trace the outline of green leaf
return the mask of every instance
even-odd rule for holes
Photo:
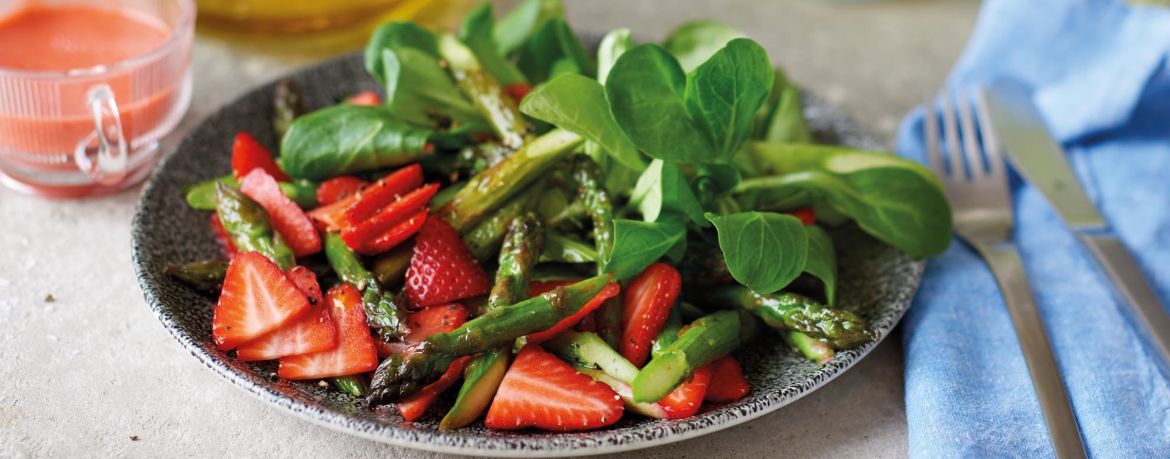
[[[414,127],[396,118],[387,108],[342,104],[314,112],[297,118],[282,139],[280,161],[281,168],[292,177],[313,180],[322,180],[338,175],[378,169],[417,161],[423,155],[431,131]]]
[[[814,140],[808,128],[803,113],[803,107],[799,88],[790,82],[781,69],[776,69],[774,82],[772,91],[766,104],[757,113],[752,138],[780,143],[810,143]]]
[[[609,72],[620,56],[625,52],[632,47],[631,33],[629,29],[622,28],[614,30],[605,35],[598,46],[597,55],[598,66],[597,81],[604,85]]]
[[[825,205],[855,221],[864,231],[914,257],[930,257],[944,252],[950,244],[953,227],[951,210],[940,185],[927,169],[916,163],[890,154],[857,150],[844,147],[816,145],[756,143],[749,149],[762,173],[778,175],[744,180],[735,190],[736,194],[754,195],[758,203],[769,208],[784,208]]]
[[[561,18],[550,18],[526,41],[517,59],[517,65],[532,83],[541,83],[559,74],[576,73],[587,75],[596,75],[596,65],[568,24]]]
[[[403,22],[399,21],[382,24],[374,31],[365,48],[363,54],[365,67],[368,73],[378,81],[384,84],[386,80],[383,68],[383,50],[415,49],[437,59],[438,55],[437,43],[433,34],[413,22]]]
[[[594,263],[597,259],[597,252],[593,246],[577,240],[569,238],[559,234],[550,232],[546,235],[540,259],[541,262],[584,263]]]
[[[522,46],[540,26],[544,24],[548,19],[556,17],[564,17],[564,9],[561,0],[526,0],[503,17],[493,32],[498,51],[502,55],[507,56]]]
[[[730,162],[750,133],[755,113],[764,102],[771,88],[773,75],[766,53],[753,41],[736,38],[688,75],[684,73],[676,60],[662,48],[655,45],[642,45],[625,52],[609,72],[605,86],[612,113],[631,140],[649,156],[671,162],[688,163]]]
[[[683,69],[688,72],[703,63],[733,39],[745,37],[743,33],[724,24],[710,20],[698,20],[683,24],[670,33],[663,43],[664,48],[677,58]]]
[[[739,38],[733,40],[688,75],[685,99],[688,111],[703,129],[721,161],[728,162],[750,135],[755,115],[766,100],[773,84],[774,74],[767,53],[757,44],[751,40]]]
[[[747,212],[720,216],[710,213],[705,216],[716,226],[720,246],[730,273],[739,283],[759,293],[772,293],[781,289],[793,281],[805,268],[808,252],[808,239],[807,232],[800,220],[789,215],[767,212]]]
[[[694,180],[694,184],[701,202],[708,208],[723,194],[733,189],[742,179],[740,170],[734,166],[726,164],[701,164],[697,166],[697,175]]]
[[[700,226],[706,226],[707,222],[703,215],[703,209],[685,177],[677,166],[656,159],[652,161],[650,165],[639,178],[631,195],[631,201],[637,205],[643,216],[643,220],[649,222],[658,221],[661,213],[667,211],[676,211],[686,216]]]
[[[500,85],[505,86],[512,84],[527,82],[523,74],[507,59],[500,52],[494,36],[495,21],[490,2],[484,2],[465,16],[457,37],[471,50],[482,67],[497,80]]]
[[[601,85],[589,78],[579,75],[562,75],[538,87],[524,98],[519,109],[526,114],[578,134],[599,145],[620,164],[635,171],[645,170],[646,164],[635,146],[618,125],[609,111]]]
[[[823,283],[827,304],[831,306],[835,304],[835,294],[837,275],[837,258],[832,240],[823,229],[815,225],[806,226],[808,238],[808,255],[803,271],[817,278]]]
[[[479,112],[455,85],[436,57],[412,48],[383,49],[383,69],[387,94],[385,105],[393,112],[394,116],[417,126],[435,129],[451,120],[461,124],[482,125],[486,123]]]
[[[636,275],[676,247],[680,241],[685,242],[686,232],[685,226],[675,220],[653,223],[624,219],[614,219],[614,246],[605,259],[605,272],[613,273],[618,281]]]

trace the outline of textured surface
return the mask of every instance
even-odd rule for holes
[[[779,339],[764,340],[740,355],[753,390],[745,399],[724,406],[710,407],[691,419],[658,422],[629,415],[612,428],[587,433],[559,434],[536,432],[489,432],[477,426],[453,432],[437,432],[437,415],[428,416],[413,425],[404,424],[396,411],[388,407],[365,409],[359,400],[308,382],[297,383],[275,380],[272,363],[246,364],[216,349],[209,336],[213,300],[163,274],[165,266],[216,257],[220,250],[203,224],[207,213],[187,209],[182,200],[182,189],[188,184],[222,175],[231,165],[225,141],[240,129],[256,134],[261,143],[276,144],[270,128],[272,84],[259,87],[208,118],[179,145],[178,150],[159,167],[144,190],[133,228],[133,254],[138,277],[149,305],[175,337],[205,365],[265,401],[325,426],[393,444],[449,452],[476,453],[489,455],[591,453],[630,450],[707,433],[774,410],[823,385],[875,347],[876,342],[837,355],[825,365],[817,366],[794,354]],[[849,227],[834,234],[840,260],[840,306],[858,312],[882,338],[887,335],[908,307],[921,275],[921,264]],[[298,73],[291,78],[304,91],[307,107],[322,107],[355,92],[372,89],[374,82],[365,75],[359,55],[353,55]],[[806,100],[808,124],[820,141],[869,148],[876,146],[856,125],[814,98]]]
[[[315,427],[260,403],[209,371],[173,340],[145,305],[130,263],[130,224],[137,196],[136,191],[98,200],[52,203],[0,189],[0,218],[8,225],[0,235],[0,338],[0,375],[6,383],[0,394],[0,457],[156,456],[353,457],[435,458],[443,455],[390,446]],[[902,113],[936,88],[965,41],[979,3],[972,0],[892,1],[865,3],[801,0],[707,2],[695,0],[647,1],[594,0],[568,3],[573,23],[584,29],[601,30],[621,26],[635,27],[647,37],[660,37],[678,21],[710,16],[738,26],[763,43],[776,60],[786,65],[793,77],[844,110],[887,142]],[[867,358],[833,382],[777,412],[719,433],[620,457],[764,457],[778,454],[800,457],[901,457],[907,452],[900,342],[888,338]],[[298,46],[277,50],[243,47],[200,36],[195,46],[195,98],[178,134],[193,127],[210,112],[255,85],[314,60]],[[43,301],[47,293],[56,296],[53,303]]]

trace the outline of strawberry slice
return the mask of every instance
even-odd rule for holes
[[[628,285],[624,297],[623,321],[625,325],[621,342],[621,354],[637,367],[641,367],[648,358],[653,340],[665,325],[670,311],[678,297],[681,290],[681,276],[676,269],[665,263],[656,263],[649,266]]]
[[[709,365],[700,368],[694,372],[690,380],[685,381],[678,386],[669,394],[657,403],[664,409],[668,419],[677,419],[689,417],[697,413],[701,406],[710,383],[712,375],[712,370]]]
[[[357,202],[347,208],[345,214],[346,219],[352,223],[359,223],[371,217],[384,207],[398,200],[403,196],[422,185],[423,177],[422,168],[417,162],[391,173],[367,187],[360,193]]]
[[[260,169],[255,169],[241,180],[240,190],[261,205],[269,215],[273,227],[288,243],[296,256],[300,257],[319,252],[323,246],[318,233],[311,222],[299,206],[282,193],[277,182],[271,175]]]
[[[434,382],[424,387],[414,394],[395,404],[406,422],[412,422],[420,418],[439,395],[450,387],[463,376],[463,372],[466,366],[470,361],[470,356],[464,356],[453,361],[441,377]]]
[[[330,315],[337,329],[337,345],[333,350],[280,358],[278,373],[280,377],[292,380],[317,379],[365,373],[374,370],[378,364],[377,350],[363,311],[360,292],[349,283],[342,283],[327,292],[325,304],[329,309]]]
[[[815,223],[815,213],[813,209],[808,207],[800,208],[787,211],[786,213],[797,218],[805,225],[811,225]]]
[[[238,250],[235,246],[219,218],[217,212],[212,212],[210,218],[210,225],[213,235],[217,242],[222,247],[229,258],[233,258],[238,254]]]
[[[319,206],[325,206],[340,201],[357,194],[369,184],[366,181],[353,176],[339,176],[324,181],[319,184],[316,191],[316,198]]]
[[[750,386],[744,375],[740,363],[733,357],[729,355],[712,362],[708,365],[711,369],[711,379],[705,397],[706,401],[724,403],[736,401],[746,396],[750,390]]]
[[[418,344],[433,334],[452,331],[462,325],[468,319],[467,310],[457,303],[434,306],[425,308],[410,315],[408,322],[411,332],[402,340],[410,344]]]
[[[270,360],[284,357],[331,350],[337,346],[337,333],[327,308],[321,305],[313,307],[310,311],[291,323],[253,340],[243,344],[237,348],[237,357],[243,361],[251,361]]]
[[[366,254],[379,254],[390,250],[407,240],[421,229],[428,217],[428,208],[419,209],[419,210],[405,221],[381,234],[377,236],[372,240],[364,244],[356,252]]]
[[[540,343],[551,339],[566,330],[581,322],[593,312],[602,306],[607,299],[617,296],[620,292],[620,285],[610,282],[594,297],[579,310],[546,330],[527,335],[527,343]],[[535,282],[530,285],[531,296],[537,296],[559,286],[571,285],[577,281],[551,281],[549,282]]]
[[[580,373],[569,364],[546,352],[536,345],[527,345],[520,351],[501,382],[484,421],[485,426],[495,429],[515,430],[530,427],[553,431],[574,431],[595,429],[616,423],[621,418],[624,408],[620,397],[608,386]]]
[[[409,193],[397,199],[384,207],[371,217],[361,221],[350,220],[349,225],[343,228],[341,236],[346,245],[355,250],[361,250],[371,241],[416,216],[420,210],[424,210],[428,201],[439,189],[439,184],[428,184]],[[357,204],[346,212],[351,213]]]
[[[306,213],[307,217],[313,222],[315,227],[322,231],[331,231],[335,232],[340,231],[345,224],[345,211],[358,200],[360,193],[345,198],[327,205],[322,205]]]
[[[376,91],[364,91],[351,96],[345,102],[352,105],[365,106],[377,106],[382,104],[382,98]]]
[[[487,275],[464,244],[459,235],[449,224],[439,218],[428,218],[417,235],[410,264],[406,274],[405,292],[410,303],[417,308],[448,303],[488,293],[491,287]]]
[[[316,304],[322,301],[323,295],[315,273],[311,270],[303,266],[298,265],[288,270],[286,274],[293,282],[300,291],[304,294],[311,304]]]
[[[260,169],[279,181],[290,181],[289,176],[282,171],[274,159],[272,154],[249,133],[241,131],[235,137],[233,142],[231,162],[233,172],[236,178],[243,178],[255,169]]]
[[[309,302],[292,281],[268,258],[256,252],[246,252],[238,255],[231,261],[225,276],[222,292],[214,309],[212,324],[212,336],[218,348],[227,351],[279,328],[294,320],[309,309]]]
[[[505,86],[504,90],[518,103],[522,101],[532,89],[532,86],[526,83],[513,83]]]

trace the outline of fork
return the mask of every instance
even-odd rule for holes
[[[925,104],[925,138],[929,166],[944,186],[946,197],[953,209],[956,233],[983,256],[993,273],[1002,293],[1026,362],[1048,429],[1054,449],[1058,458],[1084,458],[1085,454],[1078,427],[1044,327],[1034,301],[1017,248],[1012,241],[1014,223],[1010,189],[1007,182],[1006,165],[1000,154],[1000,148],[988,116],[985,102],[980,91],[973,110],[967,97],[955,97],[958,108],[945,93],[941,98],[942,133],[946,144],[940,144],[939,120],[932,103]]]

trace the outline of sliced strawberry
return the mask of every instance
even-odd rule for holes
[[[805,207],[791,210],[786,212],[788,214],[799,219],[804,225],[811,225],[815,223],[815,211],[811,208]]]
[[[309,302],[292,281],[268,258],[256,252],[245,252],[233,258],[226,273],[221,294],[213,312],[212,335],[217,347],[222,350],[229,350],[279,328],[294,320],[309,309]]]
[[[307,217],[313,222],[315,227],[322,231],[331,231],[335,232],[340,231],[345,224],[345,211],[352,205],[357,202],[359,195],[352,195],[346,198],[327,205],[323,205],[312,210],[306,213]]]
[[[351,176],[339,176],[324,181],[319,184],[316,191],[316,198],[319,206],[325,206],[345,199],[358,193],[369,183],[364,180]]]
[[[290,181],[289,176],[282,171],[274,159],[272,154],[249,133],[241,131],[236,136],[233,143],[231,160],[233,172],[236,178],[243,178],[256,168],[263,170],[278,181]]]
[[[580,322],[600,307],[607,299],[617,296],[620,292],[620,285],[610,282],[594,297],[579,310],[546,330],[527,335],[528,343],[540,343],[551,339],[565,330],[570,328]],[[529,288],[533,295],[538,295],[552,289],[535,283]],[[569,285],[575,282],[554,281],[546,284],[556,284]]]
[[[311,222],[299,206],[282,193],[276,180],[264,171],[258,169],[248,173],[241,182],[240,188],[243,193],[257,202],[265,209],[269,216],[273,227],[288,243],[296,256],[301,257],[321,251],[322,244],[319,234]]]
[[[319,305],[313,307],[310,311],[291,323],[237,347],[237,357],[243,361],[251,361],[270,360],[284,357],[331,350],[337,347],[337,335],[335,327],[326,307]]]
[[[281,358],[278,373],[280,377],[292,380],[315,379],[359,374],[374,370],[378,364],[377,348],[371,335],[362,306],[361,295],[357,289],[348,283],[342,283],[327,292],[325,304],[329,309],[331,317],[337,329],[337,347],[327,351]]]
[[[370,255],[383,253],[392,249],[407,240],[419,231],[428,218],[428,208],[423,208],[403,222],[362,245],[357,251],[359,253]]]
[[[232,258],[238,254],[238,250],[235,246],[219,218],[217,212],[212,212],[210,218],[210,225],[213,235],[217,242],[222,247],[229,258]]]
[[[383,208],[398,200],[406,194],[422,185],[423,177],[422,168],[417,162],[408,166],[403,167],[391,173],[367,187],[359,193],[357,202],[347,208],[345,213],[348,222],[359,223],[373,216]]]
[[[490,285],[487,275],[464,244],[459,235],[452,227],[440,218],[428,218],[417,235],[410,264],[406,274],[405,292],[410,303],[417,308],[452,302],[488,293]]]
[[[656,263],[649,266],[628,285],[624,297],[623,321],[625,325],[622,336],[620,352],[635,366],[641,367],[648,358],[653,340],[665,325],[670,311],[678,297],[681,290],[681,276],[676,269],[665,263]]]
[[[418,344],[435,333],[448,332],[457,328],[466,322],[468,315],[463,306],[457,303],[434,306],[425,308],[410,315],[408,322],[411,332],[403,340],[410,344]]]
[[[362,220],[348,220],[349,225],[342,228],[341,237],[350,248],[360,250],[367,244],[384,233],[416,216],[420,210],[425,209],[428,201],[439,189],[439,184],[429,184],[412,191],[398,198],[384,207],[375,214]],[[354,206],[346,213],[353,215]]]
[[[286,274],[294,283],[299,290],[304,294],[311,304],[316,304],[322,301],[323,295],[315,273],[311,270],[303,266],[298,265],[288,270]]]
[[[371,91],[364,91],[351,96],[345,102],[352,105],[367,106],[377,106],[382,104],[382,98],[377,92]]]
[[[412,422],[420,418],[439,395],[450,387],[463,376],[464,369],[470,361],[470,356],[464,356],[453,361],[441,377],[434,382],[424,387],[414,394],[395,404],[406,422]]]
[[[623,404],[619,396],[608,386],[580,373],[569,364],[546,352],[538,346],[528,344],[517,356],[501,382],[484,421],[485,427],[511,430],[532,427],[553,431],[574,431],[594,429],[614,424],[622,417]]]
[[[719,359],[709,364],[711,371],[711,380],[704,399],[713,402],[724,403],[736,401],[746,396],[750,390],[750,386],[743,373],[740,363],[733,357],[729,355]]]
[[[690,380],[684,381],[669,394],[657,403],[665,410],[668,419],[677,419],[689,417],[697,413],[701,406],[710,383],[712,372],[710,366],[704,366],[695,371]]]
[[[507,93],[518,103],[522,101],[532,89],[532,86],[526,83],[514,83],[508,85],[504,88],[506,93]]]

